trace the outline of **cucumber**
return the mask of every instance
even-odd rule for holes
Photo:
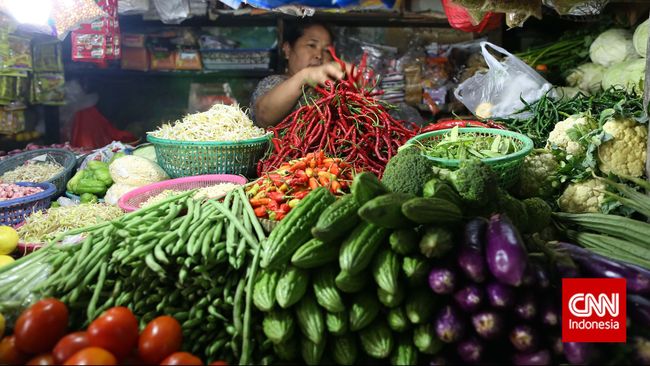
[[[391,329],[396,332],[403,332],[409,329],[410,325],[410,322],[406,314],[405,310],[401,307],[396,307],[398,308],[391,309],[388,314],[387,317],[388,324]]]
[[[413,222],[405,216],[402,210],[402,205],[411,199],[413,199],[413,195],[402,193],[389,193],[377,197],[365,203],[358,211],[359,216],[365,221],[380,227],[391,229],[404,228],[414,226]]]
[[[389,293],[394,294],[398,291],[399,283],[399,274],[401,266],[400,258],[390,249],[387,248],[380,251],[375,257],[372,268],[373,277],[379,288]]]
[[[345,271],[341,271],[335,279],[335,283],[337,287],[342,291],[346,293],[355,293],[361,291],[366,285],[369,282],[371,274],[365,271],[353,275]]]
[[[381,359],[387,358],[391,353],[394,346],[394,342],[391,330],[383,320],[379,319],[365,329],[362,330],[359,335],[362,347],[366,354],[374,358]]]
[[[418,365],[418,350],[413,344],[411,337],[402,334],[399,338],[396,346],[391,356],[390,361],[392,365]]]
[[[277,268],[286,265],[298,247],[309,239],[311,235],[311,229],[316,223],[322,211],[334,202],[335,198],[326,187],[318,187],[308,194],[280,223],[271,233],[264,246],[262,260],[260,264],[262,268]]]
[[[277,283],[280,277],[280,271],[270,271],[262,270],[254,286],[253,297],[253,303],[260,311],[267,312],[272,309],[276,301],[276,289]]]
[[[411,255],[417,252],[420,239],[420,234],[414,229],[399,229],[392,232],[389,237],[389,242],[392,249],[396,253],[402,255]]]
[[[278,304],[283,308],[288,308],[300,301],[307,289],[309,282],[309,275],[307,271],[292,266],[288,266],[278,281],[275,294]]]
[[[335,240],[344,236],[356,226],[360,220],[357,214],[357,212],[360,207],[353,195],[349,194],[340,198],[326,209],[322,213],[317,221],[316,226],[311,229],[312,235],[316,238],[326,242],[330,242]]]
[[[378,196],[390,192],[373,173],[367,172],[361,172],[355,176],[351,187],[351,191],[359,206],[364,205],[365,203]]]
[[[422,324],[431,320],[433,316],[437,301],[434,293],[427,288],[422,288],[411,291],[405,303],[405,311],[407,316],[411,323],[416,324]]]
[[[300,301],[296,307],[296,318],[301,331],[305,337],[314,343],[317,344],[323,343],[325,339],[325,321],[323,311],[318,306],[312,295],[308,294]]]
[[[318,304],[330,312],[334,313],[343,312],[345,308],[342,297],[335,283],[335,278],[337,274],[337,270],[336,267],[331,266],[322,269],[317,273],[315,274],[313,282],[313,288]]]
[[[416,197],[404,202],[401,209],[404,216],[415,223],[422,224],[449,224],[456,223],[462,220],[462,212],[458,206],[446,200],[432,197],[428,198]]]
[[[364,222],[355,229],[341,245],[339,256],[339,264],[342,272],[346,272],[352,275],[359,273],[368,267],[375,253],[388,234],[388,230],[384,228],[378,227],[372,224]]]
[[[347,335],[345,336],[337,337],[333,338],[331,343],[332,353],[335,362],[339,365],[354,365],[358,355],[356,340],[352,335]]]
[[[336,313],[326,313],[325,318],[326,326],[329,333],[335,335],[342,335],[346,333],[348,329],[348,312],[346,311]]]
[[[353,299],[350,310],[349,327],[351,331],[355,332],[360,330],[371,324],[375,319],[379,313],[380,305],[374,294],[371,291],[367,290],[356,295]]]
[[[307,365],[320,365],[326,346],[325,340],[319,343],[315,343],[307,339],[301,339],[301,352],[303,359]]]
[[[331,262],[335,261],[338,257],[339,246],[334,243],[326,243],[319,239],[313,238],[298,248],[291,258],[291,263],[298,268],[309,269],[319,267]]]
[[[276,310],[265,314],[263,321],[263,331],[266,336],[272,343],[277,344],[283,343],[289,340],[293,336],[294,330],[294,320],[290,312],[285,310]]]
[[[377,288],[377,296],[380,302],[385,306],[389,308],[394,308],[400,305],[404,300],[406,292],[402,287],[398,287],[396,292],[393,294],[386,291],[380,288]]]

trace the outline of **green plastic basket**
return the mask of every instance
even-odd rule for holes
[[[473,134],[479,136],[488,136],[501,135],[511,139],[516,148],[516,152],[497,158],[487,158],[481,160],[490,166],[499,177],[500,185],[505,188],[513,186],[517,181],[519,173],[525,157],[533,150],[534,145],[532,140],[528,137],[519,133],[500,129],[480,128],[458,128],[459,134]],[[409,140],[405,145],[414,145],[431,141],[437,141],[442,139],[451,132],[451,129],[446,129],[426,133],[416,136]],[[427,158],[435,162],[436,165],[442,168],[456,169],[460,164],[460,160],[454,159],[438,158],[427,156]]]
[[[271,135],[269,134],[262,137],[234,142],[202,142],[167,140],[148,135],[146,139],[154,145],[158,162],[161,167],[172,178],[209,174],[230,174],[243,175],[249,178],[256,177],[256,166],[259,160],[263,157],[267,150]]]

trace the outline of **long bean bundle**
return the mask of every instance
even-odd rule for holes
[[[265,342],[261,331],[252,329],[251,298],[252,284],[259,261],[260,243],[265,236],[241,188],[229,193],[223,203],[213,200],[202,203],[191,198],[193,190],[126,215],[114,221],[67,232],[66,236],[83,234],[84,239],[80,244],[72,245],[61,244],[64,234],[58,237],[46,247],[0,270],[0,311],[6,314],[21,310],[31,302],[43,297],[57,297],[67,304],[71,310],[73,325],[80,326],[86,324],[112,306],[128,306],[140,320],[142,326],[157,316],[165,314],[173,316],[182,324],[185,349],[209,360],[224,359],[230,364],[247,364],[265,362],[263,349]]]
[[[396,153],[399,146],[415,135],[417,126],[394,119],[372,91],[375,85],[367,76],[366,63],[366,54],[357,67],[353,66],[346,78],[334,84],[330,82],[324,88],[316,86],[315,90],[321,97],[297,109],[270,131],[274,133],[272,154],[258,163],[258,175],[279,168],[283,162],[301,157],[310,152],[323,151],[329,156],[341,158],[348,162],[358,171],[363,170],[370,171],[380,176],[388,160]],[[331,47],[330,52],[335,61],[345,70],[345,64],[336,57]]]

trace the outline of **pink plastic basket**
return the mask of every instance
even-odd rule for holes
[[[241,175],[218,174],[216,175],[203,175],[179,178],[155,183],[141,187],[129,192],[120,198],[118,202],[119,207],[127,212],[131,212],[140,208],[142,204],[150,198],[155,196],[166,190],[188,191],[189,190],[207,187],[222,183],[231,183],[243,185],[247,183],[247,179]]]

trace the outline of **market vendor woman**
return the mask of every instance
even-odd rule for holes
[[[262,80],[258,85],[251,98],[251,112],[253,119],[258,126],[266,128],[274,126],[283,120],[296,106],[303,95],[303,86],[308,85],[324,84],[328,80],[339,80],[344,77],[344,72],[338,64],[332,61],[328,48],[332,43],[332,35],[329,29],[322,24],[308,21],[289,26],[284,37],[282,49],[288,64],[285,75],[272,75]]]

